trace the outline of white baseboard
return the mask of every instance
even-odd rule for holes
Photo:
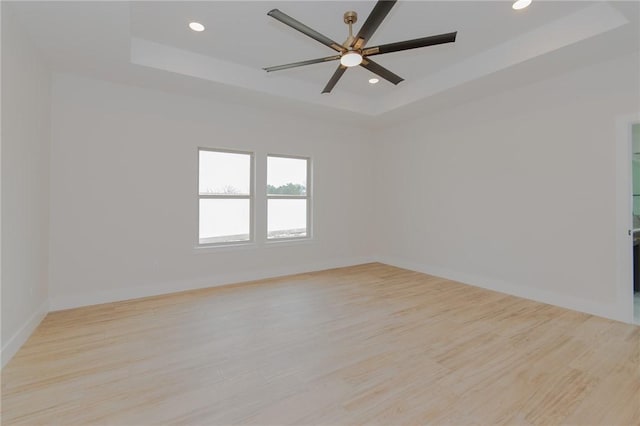
[[[226,285],[243,282],[277,277],[356,265],[373,262],[373,258],[365,257],[355,257],[357,258],[337,259],[307,264],[238,272],[211,276],[194,280],[159,283],[155,285],[132,285],[128,287],[98,292],[53,296],[50,300],[50,310],[55,311],[80,307],[172,293],[178,292]]]
[[[382,263],[455,281],[465,284],[483,288],[531,300],[582,312],[606,318],[628,323],[633,320],[624,315],[624,310],[617,304],[611,304],[597,303],[591,300],[583,299],[545,290],[522,286],[511,283],[451,270],[431,265],[423,264],[386,256],[377,256],[375,260]]]
[[[0,349],[1,367],[2,369],[12,358],[31,335],[47,314],[49,311],[49,305],[48,301],[44,301],[33,313],[27,321],[21,326],[19,330],[14,333],[4,346]]]

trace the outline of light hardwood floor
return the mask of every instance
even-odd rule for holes
[[[51,313],[2,373],[2,424],[98,424],[121,425],[179,424],[191,425],[238,424],[280,425],[285,424],[407,424],[640,425],[640,328],[380,264],[371,264],[262,281]]]

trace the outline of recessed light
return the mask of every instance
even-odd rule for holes
[[[205,30],[205,26],[203,24],[196,22],[192,22],[188,25],[190,29],[197,32],[201,32]]]
[[[370,84],[375,84],[379,82],[379,79],[377,78],[372,78],[368,80]]]
[[[515,10],[519,10],[523,9],[527,7],[531,4],[532,0],[517,0],[512,6],[513,9]]]

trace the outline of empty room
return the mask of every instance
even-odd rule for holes
[[[6,1],[1,1],[1,425],[494,425],[640,425],[640,2],[510,0],[506,1]]]

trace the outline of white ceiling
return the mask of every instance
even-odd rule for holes
[[[406,79],[396,87],[383,80],[375,86],[366,82],[373,74],[359,67],[347,71],[330,95],[320,93],[337,66],[336,62],[319,64],[266,74],[262,67],[333,55],[332,50],[267,16],[269,9],[277,8],[338,42],[346,39],[347,27],[341,19],[346,10],[356,10],[359,16],[354,32],[363,23],[375,3],[371,1],[242,1],[42,2],[11,2],[11,9],[56,69],[143,86],[160,85],[163,89],[207,96],[247,96],[247,92],[260,92],[261,96],[287,98],[293,105],[314,104],[370,116],[376,116],[434,99],[446,103],[449,92],[452,99],[465,100],[461,92],[478,94],[481,83],[497,75],[508,85],[528,82],[558,72],[636,51],[640,48],[639,2],[614,2],[546,1],[535,0],[530,7],[521,11],[511,10],[511,1],[399,1],[376,32],[369,46],[454,31],[459,31],[456,43],[377,56],[376,61]],[[201,34],[188,30],[187,23],[196,20],[208,28]]]

